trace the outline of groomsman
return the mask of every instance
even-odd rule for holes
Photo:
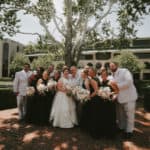
[[[71,66],[70,69],[71,77],[70,75],[71,85],[74,86],[82,86],[82,82],[83,82],[81,78],[81,75],[80,75],[76,66]],[[82,109],[82,105],[80,104],[76,98],[73,99],[76,101],[76,110],[78,121],[79,123],[80,121],[81,113]]]
[[[133,78],[130,71],[127,69],[123,68],[119,68],[117,63],[115,62],[111,62],[109,65],[110,69],[112,72],[114,79],[116,82],[119,88],[118,100],[117,105],[117,116],[118,126],[120,129],[125,131],[124,134],[124,138],[131,138],[133,134],[134,127],[135,109],[137,97],[137,94],[136,89],[133,82]]]
[[[81,77],[81,75],[80,75],[76,66],[71,66],[70,69],[71,76],[70,77],[71,81],[71,85],[74,86],[80,86],[82,82]]]
[[[26,64],[25,62],[23,70],[18,72],[16,72],[15,77],[13,84],[13,90],[17,98],[17,105],[19,113],[19,119],[20,121],[24,119],[26,111],[26,89],[28,85],[28,80],[32,73],[30,70],[30,66],[27,62]]]

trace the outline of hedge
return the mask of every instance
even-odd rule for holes
[[[17,106],[16,101],[16,97],[13,92],[12,89],[13,88],[0,88],[0,110],[11,108],[15,108]]]

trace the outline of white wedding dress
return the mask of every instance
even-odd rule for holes
[[[75,103],[71,97],[67,96],[65,92],[59,91],[58,91],[55,96],[50,115],[50,123],[52,120],[52,124],[54,127],[67,128],[71,128],[75,125],[77,124],[76,108]],[[70,84],[70,80],[63,77],[60,79],[63,84],[64,85],[68,85]]]

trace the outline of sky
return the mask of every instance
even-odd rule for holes
[[[39,24],[38,20],[34,17],[33,17],[30,15],[24,15],[21,13],[18,14],[18,15],[21,20],[20,27],[21,25],[20,30],[24,32],[29,32],[33,33],[37,32],[40,33],[44,33],[44,31],[43,31],[41,26]],[[150,37],[150,16],[144,16],[143,20],[142,21],[143,24],[137,27],[138,31],[137,33],[137,37]],[[11,37],[7,36],[7,38],[9,38],[13,40],[17,41],[25,45],[29,44],[30,42],[35,43],[36,43],[38,37],[35,35],[29,35],[19,34],[14,35],[16,36]],[[54,27],[53,26],[52,24],[51,26],[51,30],[52,34],[56,34],[57,38],[59,36],[55,31]],[[60,9],[59,7],[56,9]],[[58,6],[60,5],[55,5]]]

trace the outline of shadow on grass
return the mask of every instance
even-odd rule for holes
[[[96,140],[92,138],[88,135],[82,132],[79,127],[77,127],[70,129],[66,129],[54,128],[50,126],[39,126],[31,124],[23,123],[19,123],[17,117],[17,113],[16,112],[12,112],[11,114],[11,118],[0,120],[2,125],[0,129],[0,150],[55,150],[120,150],[125,149],[138,150],[148,150],[149,146],[150,139],[149,138],[150,133],[149,124],[149,118],[146,117],[146,114],[142,109],[138,108],[136,112],[136,118],[135,122],[136,124],[135,133],[133,137],[130,141],[126,141],[122,140],[121,135],[119,135],[114,139],[102,139]]]

